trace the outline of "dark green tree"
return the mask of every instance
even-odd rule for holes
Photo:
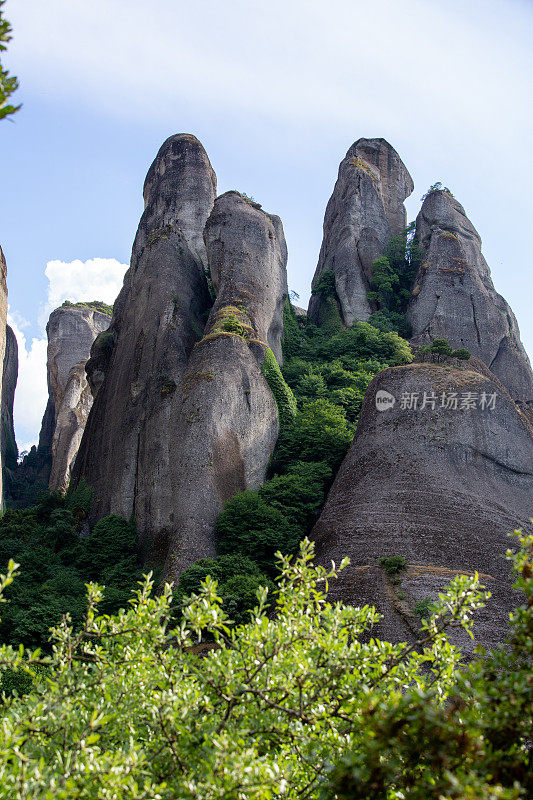
[[[18,80],[15,76],[10,76],[8,71],[0,64],[0,119],[3,119],[13,114],[20,109],[21,105],[13,105],[7,102],[11,96],[18,88]],[[3,8],[5,4],[5,0],[0,0],[0,52],[7,50],[7,44],[12,38],[11,33],[12,29],[10,23],[5,19]]]

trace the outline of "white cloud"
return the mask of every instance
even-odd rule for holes
[[[18,378],[14,406],[14,416],[16,431],[16,436],[20,452],[29,449],[31,445],[37,443],[41,422],[48,396],[46,370],[47,344],[46,338],[33,338],[28,342],[19,325],[19,315],[15,311],[8,314],[8,323],[12,328],[17,339],[18,347]]]
[[[14,408],[15,431],[20,452],[37,443],[42,419],[48,398],[46,369],[47,351],[47,341],[44,330],[49,314],[65,300],[78,301],[101,300],[112,305],[120,289],[127,266],[112,258],[94,258],[86,261],[76,260],[69,262],[54,260],[47,263],[45,274],[49,282],[46,304],[40,309],[39,321],[43,334],[28,340],[22,330],[30,324],[14,309],[9,311],[8,322],[14,330],[18,344],[19,371]]]
[[[99,300],[109,304],[113,304],[122,286],[124,274],[128,266],[113,258],[95,258],[83,261],[78,259],[68,262],[57,260],[49,261],[45,269],[45,274],[49,282],[47,294],[47,301],[40,314],[40,323],[45,325],[50,313],[67,299],[73,302]]]

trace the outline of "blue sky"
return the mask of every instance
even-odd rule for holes
[[[142,206],[142,181],[161,142],[173,132],[192,132],[204,143],[218,177],[219,193],[234,188],[246,192],[283,219],[289,250],[289,284],[306,304],[321,242],[323,215],[340,162],[351,143],[361,136],[384,136],[397,149],[415,180],[415,190],[407,205],[410,220],[416,216],[423,192],[438,179],[451,188],[480,233],[496,287],[515,310],[527,351],[533,354],[533,321],[530,309],[533,280],[533,249],[531,237],[533,165],[531,84],[533,73],[533,4],[527,0],[334,0],[272,0],[268,3],[239,0],[152,0],[151,5],[135,0],[8,0],[5,11],[15,33],[3,63],[21,80],[17,99],[25,105],[11,122],[1,122],[2,188],[0,195],[0,240],[7,259],[10,312],[17,328],[22,361],[14,415],[21,448],[36,440],[46,399],[44,322],[53,306],[65,299],[112,299],[120,284]]]

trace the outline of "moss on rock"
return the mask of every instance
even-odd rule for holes
[[[292,420],[296,417],[297,409],[296,401],[292,391],[284,379],[277,361],[272,350],[268,347],[265,353],[265,358],[261,366],[261,371],[267,382],[277,404],[279,417],[281,425]]]

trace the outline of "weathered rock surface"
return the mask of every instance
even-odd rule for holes
[[[385,616],[376,632],[384,639],[414,640],[419,620],[413,611],[417,602],[436,595],[456,573],[478,571],[493,596],[486,608],[476,615],[476,638],[488,646],[503,640],[509,613],[514,601],[505,554],[511,543],[507,535],[518,526],[528,527],[533,511],[533,436],[526,418],[517,409],[503,385],[480,362],[445,368],[436,364],[417,364],[387,369],[374,378],[367,392],[354,441],[337,475],[325,507],[313,531],[319,560],[324,563],[349,555],[352,564],[332,586],[333,594],[352,604],[374,603]],[[400,554],[409,563],[399,586],[393,584],[379,565],[380,558]],[[379,412],[376,407],[376,394],[384,391],[396,399],[394,406]],[[443,394],[452,407],[441,408]],[[453,392],[458,392],[458,408],[454,409]],[[417,409],[409,408],[418,397]]]
[[[165,569],[165,579],[174,581],[182,570],[201,557],[213,555],[215,551],[214,524],[225,502],[238,491],[257,488],[264,480],[267,466],[277,439],[279,427],[276,403],[260,368],[269,347],[281,362],[281,339],[283,328],[283,308],[287,295],[286,268],[287,253],[281,222],[236,192],[228,192],[217,199],[207,223],[204,235],[212,278],[217,295],[202,339],[194,348],[184,377],[174,397],[170,439],[173,464],[174,533],[171,539]]]
[[[47,361],[47,372],[49,399],[43,420],[39,448],[43,448],[51,455],[49,489],[65,491],[68,486],[72,466],[76,457],[93,399],[85,373],[85,367],[93,343],[97,336],[108,328],[111,320],[110,316],[86,305],[73,305],[61,307],[52,312],[46,329],[48,338]]]
[[[87,373],[95,398],[73,472],[76,483],[82,476],[95,489],[97,518],[113,512],[129,518],[134,513],[142,547],[154,559],[157,552],[165,554],[172,523],[173,503],[169,446],[172,395],[181,379],[194,343],[201,337],[211,302],[202,259],[202,233],[216,194],[216,179],[208,158],[200,142],[193,136],[183,134],[170,137],[162,146],[147,175],[144,192],[146,205],[133,246],[131,265],[125,276],[123,287],[115,303],[110,329],[95,340],[87,367]]]
[[[6,331],[7,309],[7,267],[3,252],[0,246],[0,396],[2,392],[2,376],[4,357],[6,345]],[[2,463],[0,463],[0,508],[3,504],[3,492],[2,469]]]
[[[14,333],[11,327],[6,325],[6,341],[3,365],[1,405],[1,455],[4,474],[17,469],[18,451],[15,437],[13,415],[14,398],[18,375],[18,344]],[[3,486],[6,490],[6,480]]]
[[[445,338],[456,348],[464,347],[483,360],[508,389],[513,399],[521,404],[533,404],[533,375],[527,355],[520,340],[519,329],[513,313],[504,298],[495,291],[488,266],[481,252],[481,239],[466,215],[462,206],[447,191],[433,191],[426,197],[416,221],[416,237],[425,255],[414,286],[413,293],[407,312],[407,318],[412,327],[414,345],[426,344],[437,338]]]
[[[350,326],[356,321],[366,321],[372,312],[367,296],[373,260],[382,255],[391,238],[401,233],[407,224],[404,201],[413,191],[413,181],[397,152],[383,138],[360,139],[352,145],[340,165],[337,182],[325,212],[323,241],[312,286],[316,289],[322,272],[330,271],[334,273],[337,302],[343,323]],[[309,305],[309,318],[320,325],[324,302],[320,295],[313,295]]]

